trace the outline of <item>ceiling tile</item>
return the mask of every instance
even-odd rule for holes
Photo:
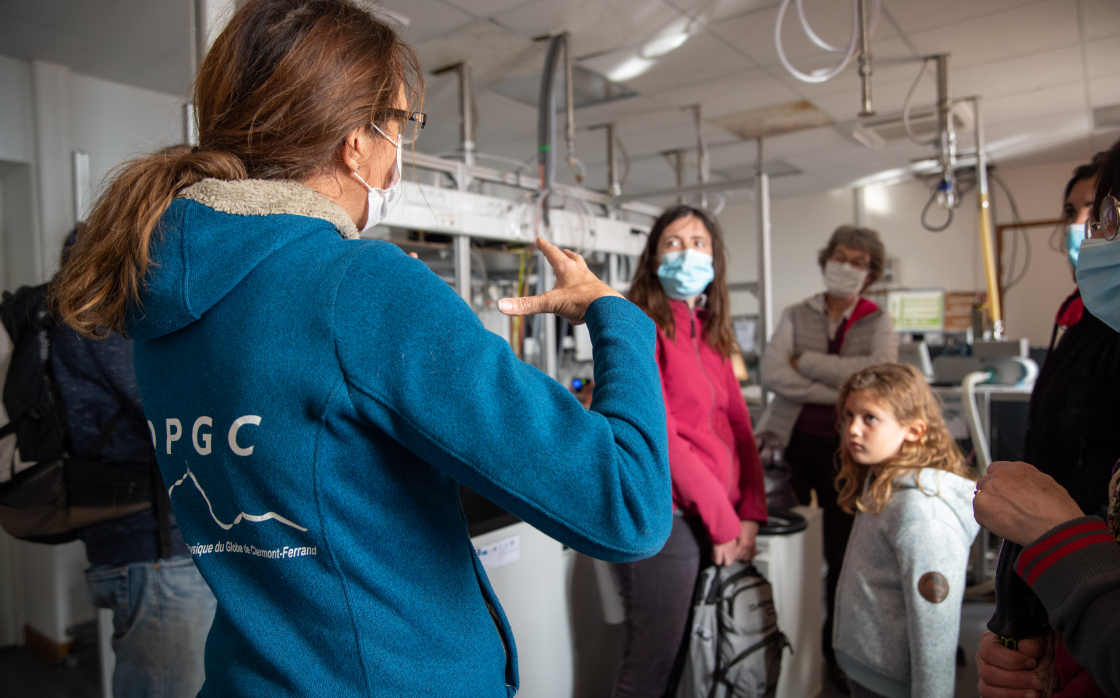
[[[1066,0],[1049,0],[1043,2],[970,20],[960,21],[935,29],[912,34],[909,37],[918,50],[928,54],[950,53],[950,70],[1008,59],[1078,44],[1079,37],[1076,12],[1071,12],[1073,4]],[[939,3],[913,3],[939,7]],[[975,4],[988,7],[988,2]]]
[[[952,95],[961,96],[975,94],[990,98],[1020,92],[1026,92],[1065,84],[1080,83],[1082,76],[1081,55],[1080,46],[1070,46],[1056,50],[1039,52],[1009,60],[986,62],[980,65],[955,69],[950,59],[950,91]],[[935,88],[931,81],[924,91],[925,95],[932,95]],[[927,70],[927,74],[933,74],[932,70]],[[933,101],[928,96],[926,102]]]
[[[1090,81],[1089,90],[1092,107],[1096,107],[1112,105],[1120,103],[1120,75],[1109,76],[1111,77],[1098,78]]]
[[[452,5],[463,11],[477,18],[482,18],[489,17],[501,11],[507,10],[530,1],[531,0],[443,0],[448,4]]]
[[[693,84],[699,79],[708,80],[717,79],[752,69],[754,64],[731,48],[720,42],[705,41],[708,37],[702,35],[693,38],[674,51],[656,59],[648,70],[635,78],[625,81],[628,86],[644,94],[655,96],[682,86]],[[609,70],[596,72],[609,75]]]
[[[692,16],[701,18],[707,21],[724,19],[769,7],[780,5],[780,0],[667,0],[673,5]]]
[[[473,17],[458,9],[437,0],[380,0],[378,4],[391,11],[409,19],[409,26],[397,28],[401,34],[409,43],[419,43],[448,32],[471,21]]]
[[[1020,121],[1025,113],[1037,118],[1070,114],[1078,114],[1082,115],[1086,113],[1084,89],[1080,83],[1075,83],[993,98],[984,100],[981,108],[985,126]]]
[[[711,118],[754,108],[797,101],[800,96],[764,71],[755,70],[717,80],[701,82],[658,94],[657,98],[663,102],[681,107],[698,103],[703,105],[705,118]]]
[[[580,57],[637,45],[646,41],[685,16],[680,11],[662,0],[537,0],[495,14],[493,19],[525,38],[566,30],[572,33],[573,56]]]
[[[884,0],[891,15],[904,33],[909,34],[954,24],[1034,4],[1037,0],[957,0],[918,1],[912,0]],[[1075,13],[1074,2],[1066,2],[1067,8]],[[1112,0],[1102,0],[1107,3]]]
[[[1086,48],[1089,78],[1103,77],[1120,74],[1120,35],[1088,42]]]
[[[1120,4],[1114,0],[1078,0],[1082,9],[1086,40],[1093,40],[1120,34]]]

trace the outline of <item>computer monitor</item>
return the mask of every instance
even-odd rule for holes
[[[895,332],[923,333],[943,331],[944,325],[944,291],[940,289],[916,289],[912,290],[888,290],[887,308],[892,316]]]

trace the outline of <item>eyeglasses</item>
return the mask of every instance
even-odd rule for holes
[[[870,259],[869,255],[863,254],[856,255],[850,258],[839,250],[836,250],[830,258],[830,260],[839,264],[847,263],[859,271],[868,271],[870,268]]]
[[[1116,238],[1120,227],[1120,201],[1111,195],[1107,195],[1102,202],[1099,214],[1100,222],[1090,220],[1086,221],[1085,228],[1086,238],[1102,238],[1110,241]]]
[[[426,114],[419,112],[409,112],[401,109],[389,108],[378,114],[377,124],[386,124],[396,121],[396,135],[400,137],[403,144],[410,144],[415,142],[426,123],[427,119]]]

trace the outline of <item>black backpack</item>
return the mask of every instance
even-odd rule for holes
[[[163,490],[154,458],[150,463],[110,463],[101,458],[101,452],[116,428],[128,414],[124,406],[101,426],[98,435],[86,454],[75,456],[69,445],[66,413],[51,366],[52,334],[58,326],[47,305],[47,284],[21,288],[13,294],[5,291],[0,309],[0,318],[14,346],[3,389],[3,403],[10,421],[0,429],[0,445],[14,436],[16,451],[8,462],[0,462],[0,525],[13,536],[35,542],[55,544],[75,540],[78,527],[113,519],[151,507],[155,500],[160,517],[161,540],[167,540],[166,514],[159,495]]]

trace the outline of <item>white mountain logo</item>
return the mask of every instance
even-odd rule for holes
[[[244,520],[252,522],[263,522],[269,520],[274,520],[303,532],[309,530],[296,524],[275,512],[270,511],[260,515],[249,514],[245,512],[240,512],[231,524],[224,523],[218,519],[214,512],[212,504],[195,476],[188,468],[187,472],[167,490],[169,498],[174,489],[185,482],[189,476],[196,488],[206,502],[211,516],[216,523],[223,529],[227,531]]]

